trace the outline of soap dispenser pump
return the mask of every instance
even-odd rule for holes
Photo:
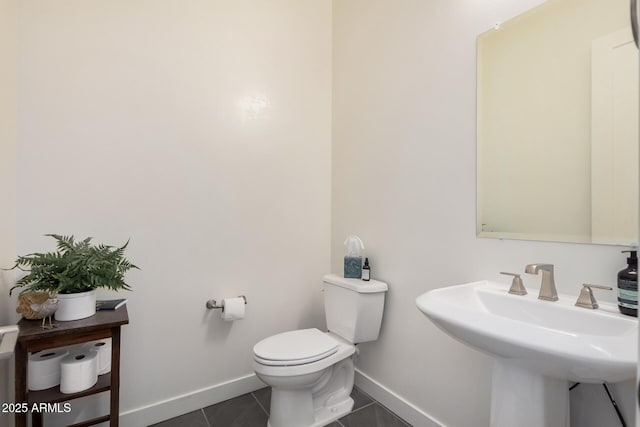
[[[627,259],[628,264],[626,268],[618,273],[617,286],[618,284],[618,302],[620,313],[627,315],[637,317],[638,299],[638,273],[637,269],[638,265],[637,252],[636,250],[622,251],[631,254]]]

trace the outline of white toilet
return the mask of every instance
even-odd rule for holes
[[[328,333],[314,328],[291,331],[269,337],[254,345],[253,367],[258,377],[272,388],[270,412],[268,427],[319,427],[327,425],[350,412],[354,402],[350,396],[354,381],[354,367],[352,355],[355,351],[355,344],[378,339],[383,312],[385,293],[388,288],[386,283],[374,280],[346,279],[336,275],[326,275],[323,279],[324,303]]]

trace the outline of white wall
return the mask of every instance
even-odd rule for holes
[[[372,267],[372,277],[390,283],[380,340],[362,345],[358,369],[444,425],[456,427],[489,425],[490,359],[449,338],[424,317],[415,306],[415,297],[431,289],[486,278],[509,282],[497,273],[501,271],[523,272],[526,263],[549,262],[556,265],[556,280],[560,292],[577,296],[582,283],[589,282],[616,285],[616,273],[626,265],[619,247],[478,239],[475,235],[475,189],[476,35],[541,2],[537,1],[417,0],[353,0],[334,3],[334,82],[333,98],[332,270],[341,270],[344,236],[355,233],[363,239]],[[616,425],[615,412],[594,414],[589,420],[596,425]],[[631,423],[634,405],[633,395],[626,393],[617,400]],[[527,287],[538,287],[540,278],[523,275]],[[586,398],[572,402],[589,410],[590,405]],[[615,294],[601,295],[600,299],[614,301]]]
[[[74,233],[116,245],[131,237],[129,257],[143,269],[128,276],[135,292],[127,293],[131,323],[123,332],[122,411],[142,415],[140,424],[155,422],[154,404],[184,395],[178,408],[166,402],[162,407],[188,411],[192,395],[251,373],[251,346],[262,337],[287,329],[323,325],[319,279],[330,267],[340,272],[344,235],[356,232],[364,239],[373,267],[373,276],[390,283],[381,340],[363,345],[358,368],[447,426],[481,426],[488,422],[489,359],[446,337],[415,309],[414,297],[430,289],[480,278],[500,279],[498,270],[522,271],[526,262],[555,262],[559,291],[575,294],[584,281],[612,284],[625,259],[612,247],[475,239],[475,35],[541,1],[411,0],[353,0],[333,3],[333,91],[331,77],[331,3],[308,0],[244,1],[35,1],[20,1],[19,143],[17,161],[17,253],[52,248],[44,232]],[[205,300],[244,293],[249,299],[247,319],[227,325],[203,309]],[[256,109],[264,95],[271,101],[266,115]],[[254,108],[241,108],[244,97],[255,96]],[[331,107],[333,92],[333,154],[331,167]],[[526,285],[535,286],[538,278],[525,277]],[[625,412],[632,405],[617,396]]]
[[[160,420],[149,406],[252,374],[251,362],[252,346],[262,338],[285,330],[322,325],[321,279],[330,267],[331,51],[331,5],[329,1],[171,0],[20,1],[19,66],[19,144],[17,154],[17,253],[54,249],[46,233],[72,234],[118,245],[131,238],[127,256],[142,269],[127,275],[134,292],[117,294],[128,299],[130,325],[123,328],[121,411],[151,415],[135,418],[137,426]],[[205,300],[242,295],[248,299],[246,320],[224,323],[217,312],[205,310]],[[183,397],[182,404],[162,417],[176,416],[198,403]]]
[[[0,267],[9,267],[15,259],[15,156],[17,132],[16,125],[16,22],[16,4],[14,0],[0,0],[0,180]],[[13,279],[13,273],[0,271],[0,325],[5,325],[13,322],[15,318],[9,298],[8,291]],[[11,401],[12,387],[10,365],[14,359],[0,361],[0,403]],[[0,413],[0,425],[7,426],[13,425],[13,420],[10,414]]]

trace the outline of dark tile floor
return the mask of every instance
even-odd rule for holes
[[[154,425],[154,427],[263,427],[267,425],[268,413],[270,405],[271,390],[268,386],[259,390],[210,406],[183,415]],[[354,387],[351,396],[354,400],[354,407],[351,413],[332,423],[327,427],[410,427],[410,425],[388,410],[365,393]]]

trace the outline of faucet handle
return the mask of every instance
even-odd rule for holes
[[[513,278],[511,286],[509,290],[510,295],[511,294],[522,295],[526,295],[527,293],[519,274],[512,273],[506,272],[500,272],[500,274],[506,275],[513,276]]]
[[[577,306],[590,309],[598,309],[598,304],[593,294],[592,288],[598,289],[611,290],[614,288],[608,286],[604,286],[591,284],[583,284],[579,297],[575,304]]]

